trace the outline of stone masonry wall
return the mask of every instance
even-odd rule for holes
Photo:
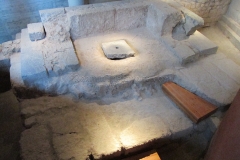
[[[227,13],[226,14],[227,16],[231,18],[239,24],[240,24],[240,0],[232,0],[231,4],[230,5]]]
[[[225,14],[228,9],[229,3],[232,1],[230,0],[175,0],[183,5],[187,8],[191,10],[203,18],[204,18],[205,24],[207,26],[213,24],[220,19],[222,15]],[[240,1],[238,0],[237,0],[235,1]]]
[[[68,6],[68,1],[66,0],[14,0],[0,0],[0,43],[11,40],[14,38],[15,34],[20,32],[21,30],[22,29],[27,27],[27,24],[31,23],[40,22],[39,10],[40,10],[59,7],[64,7]]]

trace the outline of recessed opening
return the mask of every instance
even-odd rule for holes
[[[0,83],[1,81],[0,86],[0,93],[6,92],[7,91],[11,89],[10,74],[9,72],[0,72]]]

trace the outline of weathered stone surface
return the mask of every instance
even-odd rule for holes
[[[185,30],[187,36],[188,34],[188,36],[193,34],[195,31],[203,26],[204,26],[204,20],[200,17],[192,12],[184,12],[185,22],[183,25],[183,26]]]
[[[66,41],[62,42],[50,41],[46,39],[41,41],[31,42],[28,37],[26,28],[22,31],[22,40],[21,47],[22,45],[21,58],[21,71],[22,77],[25,83],[29,85],[34,81],[39,78],[43,80],[48,78],[46,77],[51,77],[64,74],[71,71],[76,71],[79,67],[79,62],[77,57],[76,56],[72,43],[70,39]]]
[[[45,33],[42,23],[32,23],[27,25],[29,37],[31,41],[35,41],[39,40],[44,39],[46,35],[45,34]]]
[[[13,47],[12,49],[13,42],[11,41],[9,41],[2,44],[2,46],[1,53],[2,51],[1,55],[2,54],[6,57],[8,57],[13,53],[14,49]]]
[[[189,45],[190,49],[191,47],[195,53],[201,55],[199,56],[206,55],[215,54],[217,52],[218,46],[216,45],[203,35],[199,32],[197,30],[194,34],[189,37],[189,39],[185,40],[186,44]]]
[[[162,36],[171,34],[174,27],[182,20],[182,16],[180,12],[179,11],[163,2],[159,2],[153,2],[149,7],[148,11],[147,26],[149,29],[149,30],[153,32],[153,34],[157,34],[157,36]]]
[[[89,156],[92,153],[86,149],[91,147],[91,143],[89,141],[89,136],[82,134],[84,135],[73,133],[72,134],[60,135],[54,136],[53,139],[53,144],[59,159],[71,159],[82,160],[86,160]]]
[[[41,20],[43,23],[48,22],[53,22],[64,14],[65,12],[64,8],[54,8],[56,9],[41,10],[39,12],[41,19]]]
[[[22,81],[21,70],[21,53],[15,53],[15,54],[11,56],[10,63],[11,63],[10,72],[10,77],[11,83],[13,88],[18,87],[25,87],[24,84],[23,79]]]
[[[57,97],[43,97],[36,99],[25,100],[21,103],[22,113],[24,117],[30,117],[25,120],[25,126],[32,127],[24,132],[26,135],[30,135],[39,126],[47,126],[52,131],[48,133],[53,143],[53,149],[58,159],[68,159],[72,158],[81,159],[85,158],[91,154],[97,159],[101,158],[103,155],[117,158],[121,153],[120,151],[123,146],[126,150],[126,154],[131,151],[132,148],[141,145],[145,147],[144,144],[151,141],[158,142],[160,146],[165,143],[164,140],[171,139],[171,135],[175,136],[172,138],[177,138],[191,134],[192,126],[191,121],[177,108],[160,93],[150,98],[143,99],[142,101],[134,100],[123,101],[109,104],[111,100],[105,99],[103,100],[104,104],[78,102],[77,104],[73,102],[65,96]],[[38,134],[40,135],[44,134],[46,130],[38,130]],[[28,136],[29,140],[33,140],[35,137]],[[31,147],[29,150],[23,151],[27,153],[33,149]]]
[[[230,104],[234,97],[238,88],[239,88],[239,83],[238,83],[226,73],[221,71],[218,67],[214,65],[216,62],[220,63],[222,53],[218,53],[213,55],[212,55],[205,58],[205,60],[200,60],[190,67],[181,69],[179,70],[180,72],[179,76],[183,79],[189,83],[193,84],[194,88],[193,89],[189,89],[190,90],[203,98],[207,100],[211,103],[218,106],[224,106]],[[228,63],[235,63],[230,60],[231,59],[225,58],[224,61],[228,61]],[[182,86],[188,89],[188,88],[186,84],[182,84],[181,86]],[[231,73],[233,77],[237,78],[236,74]],[[181,84],[181,80],[177,82]]]
[[[119,40],[117,41],[110,42],[104,43],[102,43],[102,48],[105,55],[108,59],[121,59],[134,56],[135,52],[132,49],[126,42],[125,40]]]
[[[45,68],[44,65],[45,64],[42,53],[40,47],[41,49],[40,41],[35,42],[31,42],[29,38],[27,29],[23,29],[22,31],[21,38],[21,73],[23,81],[31,81],[35,79],[43,78],[47,78],[48,76]]]
[[[1,54],[7,58],[8,58],[13,54],[21,51],[20,44],[21,46],[21,41],[19,38],[18,40],[10,41],[6,42],[2,44],[1,45],[0,50],[0,54]]]
[[[41,10],[39,11],[41,19],[45,29],[47,37],[49,40],[57,42],[63,42],[69,40],[70,40],[70,32],[69,34],[70,29],[68,23],[68,21],[67,17],[65,13],[65,9],[63,8],[55,8],[57,9]]]
[[[20,141],[21,151],[21,157],[24,159],[22,160],[37,159],[55,159],[53,152],[53,149],[51,145],[50,132],[46,127],[47,126],[39,125],[37,126],[35,126],[30,129],[25,130],[22,134]]]
[[[210,54],[212,54],[216,52],[217,48],[218,47],[214,44],[208,39],[200,33],[199,32],[199,37],[202,37],[202,39],[206,39],[205,40],[210,42],[210,44],[208,44],[204,45],[200,44],[198,45],[199,42],[196,40],[197,38],[191,38],[191,40],[193,39],[193,42],[190,42],[190,38],[189,38],[185,40],[175,40],[180,37],[177,37],[173,36],[173,38],[169,36],[163,36],[161,39],[162,41],[169,49],[179,60],[180,64],[184,65],[188,63],[197,61],[201,55]],[[196,34],[195,32],[194,36]],[[177,38],[176,39],[172,39],[175,38]],[[200,46],[202,45],[202,47]]]
[[[178,57],[181,64],[184,65],[188,63],[196,61],[199,57],[198,54],[194,53],[193,50],[186,45],[182,44],[177,44],[175,48],[173,49],[177,57]]]
[[[9,73],[10,63],[10,59],[11,55],[13,55],[15,53],[20,52],[21,48],[20,50],[20,45],[21,41],[19,40],[15,40],[13,41],[9,41],[4,43],[0,45],[0,72],[4,72]]]
[[[132,29],[140,27],[146,26],[146,22],[148,7],[146,3],[136,1],[134,2],[128,1],[130,2],[118,2],[103,4],[96,4],[87,6],[75,7],[70,7],[65,10],[67,10],[68,20],[70,24],[71,31],[71,37],[74,39],[98,33],[105,33],[111,31],[116,31],[128,29]]]
[[[185,34],[188,36],[192,34],[198,29],[204,25],[204,21],[203,18],[202,18],[193,12],[186,8],[182,6],[182,5],[175,1],[171,0],[163,0],[178,10],[180,10],[181,11],[183,16],[182,22],[181,26],[182,25],[185,31]]]
[[[136,0],[136,4],[130,3],[130,5],[123,5],[120,7],[116,7],[115,13],[116,11],[115,18],[115,23],[114,21],[115,26],[115,30],[119,30],[132,29],[140,27],[146,26],[146,21],[147,17],[148,7],[146,4],[142,3],[140,3],[138,4]]]
[[[149,142],[154,139],[163,139],[169,137],[171,134],[168,128],[163,122],[161,118],[159,117],[151,116],[153,117],[144,118],[140,120],[134,122],[126,129],[121,133],[120,138],[122,144],[125,149],[130,149],[142,144]]]
[[[98,33],[106,32],[115,30],[114,29],[114,10],[112,7],[111,9],[107,8],[105,10],[101,10],[97,9],[97,10],[93,12],[85,11],[83,9],[83,12],[80,11],[70,12],[67,13],[68,17],[68,22],[69,20],[71,31],[70,29],[71,34],[71,38],[75,39],[86,36]]]
[[[42,46],[41,50],[44,61],[44,66],[46,70],[46,71],[50,77],[64,74],[71,71],[75,71],[80,67],[79,62],[77,57],[72,43],[71,40],[66,40],[68,41],[60,42],[62,43],[56,42],[52,43],[48,41],[43,42],[41,45]]]

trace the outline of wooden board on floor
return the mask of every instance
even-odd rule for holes
[[[158,154],[159,153],[153,153],[155,154],[151,154],[150,156],[140,159],[141,160],[161,160]]]
[[[207,101],[192,93],[178,85],[172,82],[166,82],[168,83],[164,83],[162,87],[164,92],[184,111],[187,114],[190,119],[196,123],[206,118],[212,114],[217,110],[217,107],[208,102]]]

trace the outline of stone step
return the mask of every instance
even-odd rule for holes
[[[193,49],[194,52],[200,56],[210,55],[211,54],[215,54],[217,52],[218,46],[215,44],[210,40],[198,31],[197,31],[186,40],[185,41],[188,46],[189,44],[189,47]]]
[[[217,109],[217,107],[213,105],[201,98],[183,88],[172,82],[168,82],[162,85],[163,89],[163,90],[179,107],[187,114],[190,119],[196,123],[197,123],[206,118],[216,111]]]
[[[232,19],[225,15],[220,19],[224,22],[224,23],[228,25],[239,37],[240,35],[240,25]]]
[[[219,21],[217,24],[219,28],[223,33],[225,35],[226,35],[236,48],[240,50],[240,36],[235,32],[234,31],[234,30],[229,27],[224,21]]]
[[[161,40],[168,48],[179,60],[179,62],[183,65],[185,65],[192,62],[196,62],[199,58],[199,57],[208,55],[213,54],[214,54],[217,52],[218,46],[211,41],[206,37],[198,31],[197,31],[192,35],[187,38],[188,39],[182,40],[177,40],[169,36],[163,36]]]

